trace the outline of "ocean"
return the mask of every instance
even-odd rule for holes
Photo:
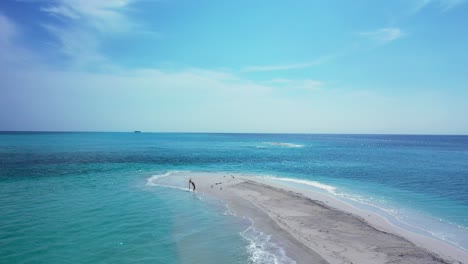
[[[385,217],[393,224],[419,234],[438,239],[467,251],[468,247],[468,136],[369,135],[285,134],[218,134],[184,133],[114,133],[0,132],[0,263],[293,263],[274,242],[274,238],[255,229],[249,219],[234,216],[222,202],[175,188],[169,188],[151,183],[154,178],[170,176],[175,179],[184,179],[192,174],[209,173],[229,173],[265,177],[282,183],[326,193],[362,209],[372,211]]]

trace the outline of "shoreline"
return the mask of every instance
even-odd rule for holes
[[[313,201],[324,202],[328,206],[341,211],[352,214],[356,217],[361,218],[364,222],[380,231],[387,232],[401,237],[428,251],[436,254],[450,261],[454,261],[456,263],[468,263],[468,252],[460,247],[449,242],[441,239],[413,232],[413,231],[396,225],[384,216],[374,211],[355,206],[351,203],[333,196],[333,195],[312,190],[307,190],[274,182],[274,178],[268,179],[258,178],[256,177],[251,180],[273,186],[277,188],[298,193]],[[249,176],[247,179],[251,179]],[[405,223],[407,225],[411,224]]]
[[[197,185],[197,192],[205,193],[223,201],[234,211],[237,216],[251,218],[254,228],[264,233],[271,234],[275,239],[285,249],[287,256],[299,263],[415,263],[466,263],[468,259],[468,253],[445,243],[431,238],[416,234],[393,225],[380,215],[359,209],[351,205],[325,194],[284,185],[262,178],[226,174],[210,175],[200,173],[193,178]]]

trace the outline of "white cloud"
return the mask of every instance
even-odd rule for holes
[[[17,64],[27,62],[34,59],[34,54],[16,43],[21,34],[20,35],[20,30],[16,24],[7,17],[1,14],[0,15],[0,63],[9,64]]]
[[[23,72],[19,74],[9,74],[4,80],[4,96],[0,100],[0,104],[11,108],[11,113],[0,113],[0,129],[38,130],[76,130],[123,131],[135,129],[150,131],[215,131],[234,132],[249,131],[278,132],[297,129],[303,124],[290,117],[301,117],[306,106],[304,102],[295,102],[293,98],[284,98],[283,90],[275,85],[251,81],[227,72],[198,69],[188,69],[172,72],[156,69],[142,69],[109,73],[92,73],[76,71],[64,71],[42,70]],[[314,115],[309,112],[308,118]]]
[[[137,129],[147,131],[211,131],[230,132],[253,131],[274,132],[301,131],[303,123],[290,117],[299,117],[306,111],[309,118],[315,114],[307,110],[307,104],[303,101],[297,102],[292,98],[285,98],[284,93],[291,89],[306,89],[301,99],[312,95],[319,82],[308,80],[297,80],[277,79],[267,83],[247,79],[228,71],[189,68],[176,71],[168,71],[153,68],[128,70],[119,68],[103,73],[90,73],[77,68],[68,68],[64,70],[56,70],[44,67],[36,61],[30,61],[26,71],[23,64],[18,64],[5,61],[0,55],[0,70],[2,77],[0,104],[6,111],[0,111],[0,130],[64,130],[125,131]],[[18,50],[25,50],[20,45],[12,43],[12,37],[19,34],[16,26],[7,18],[0,15],[1,49],[3,54],[13,54],[12,59],[17,59]],[[66,44],[68,40],[63,39],[64,48],[75,43]],[[70,52],[79,48],[70,47]],[[48,28],[53,31],[58,29]]]
[[[384,44],[391,42],[400,38],[406,35],[408,35],[399,28],[389,27],[391,28],[381,28],[374,31],[364,32],[358,33],[362,36],[368,37],[374,41]]]
[[[102,32],[115,31],[125,31],[131,29],[133,25],[130,20],[126,17],[125,12],[130,4],[135,1],[125,0],[108,0],[104,1],[86,0],[57,0],[55,4],[41,8],[41,10],[52,15],[60,16],[74,20],[79,20],[79,23],[84,23]]]
[[[316,80],[308,79],[285,79],[278,78],[266,82],[270,85],[279,87],[283,89],[299,89],[304,90],[315,91],[321,88],[325,85],[324,82]]]
[[[462,117],[453,118],[454,113],[463,113],[466,106],[462,96],[450,102],[449,110],[440,93],[430,97],[424,96],[426,92],[405,94],[403,98],[393,95],[387,95],[371,90],[352,91],[348,89],[337,90],[325,89],[308,93],[299,92],[300,97],[285,96],[278,84],[288,87],[295,83],[300,84],[302,80],[276,79],[268,83],[253,82],[228,72],[199,69],[189,69],[173,72],[154,69],[145,69],[106,73],[94,73],[75,71],[58,71],[39,69],[32,71],[9,69],[2,79],[0,106],[9,111],[0,111],[0,130],[131,131],[135,130],[175,132],[258,132],[349,133],[453,133],[458,131],[466,133],[468,125]],[[303,80],[304,85],[320,86],[320,82],[312,80]]]
[[[92,65],[96,63],[102,63],[106,62],[106,58],[99,53],[99,46],[100,42],[97,36],[91,32],[76,27],[64,28],[45,23],[43,26],[48,32],[54,36],[57,42],[53,44],[59,52],[71,60],[71,66],[78,67],[85,67],[88,65]]]
[[[45,7],[41,8],[41,11],[46,12],[53,15],[62,16],[68,18],[74,19],[78,19],[80,16],[74,11],[65,6],[51,6],[49,7]]]
[[[2,60],[4,54],[12,54],[12,59],[26,50],[14,41],[15,37],[21,37],[21,31],[6,17],[0,15],[0,68],[2,74],[0,104],[0,130],[123,131],[141,130],[145,131],[242,132],[362,133],[466,133],[468,125],[461,116],[457,118],[452,117],[466,112],[466,104],[461,95],[439,102],[443,96],[426,97],[418,93],[404,95],[403,99],[373,92],[330,89],[321,89],[324,84],[317,80],[274,79],[268,82],[253,81],[231,72],[192,68],[176,71],[167,71],[159,69],[117,70],[104,73],[90,73],[79,69],[53,70],[31,61],[27,70],[21,65]]]
[[[186,87],[200,87],[196,89],[212,89],[212,92],[227,91],[232,94],[248,90],[253,94],[258,93],[270,93],[276,90],[298,89],[315,90],[324,84],[314,80],[307,80],[275,79],[267,82],[255,81],[242,77],[236,73],[224,70],[214,70],[195,68],[187,68],[176,71],[165,71],[161,69],[154,68],[129,70],[121,68],[108,62],[105,57],[94,51],[98,49],[98,43],[92,34],[82,31],[74,31],[51,25],[43,25],[50,33],[55,35],[59,41],[59,48],[61,52],[70,56],[76,56],[75,63],[79,66],[94,63],[101,65],[111,65],[111,69],[107,69],[108,75],[86,75],[86,78],[97,79],[92,76],[100,76],[99,80],[106,79],[111,79],[133,80],[129,83],[130,87],[145,83],[151,83],[160,87],[168,87],[175,89]],[[13,43],[13,38],[21,35],[15,24],[5,16],[0,15],[0,46],[2,50],[0,57],[0,69],[8,68],[10,61],[6,61],[1,55],[11,55],[11,60],[19,62],[23,54],[35,54],[21,46],[21,43]],[[38,60],[32,60],[28,62],[31,72],[42,72],[38,75],[51,76],[54,71],[43,67]],[[71,75],[74,83],[82,82],[78,76],[82,74],[84,67],[72,67],[63,72],[56,72],[58,76]],[[20,73],[23,66],[10,68]]]
[[[311,61],[302,63],[287,64],[275,65],[266,65],[248,66],[240,70],[243,72],[254,72],[275,71],[282,71],[300,69],[311,67],[313,66],[322,64],[330,60],[330,57],[323,57],[316,60]]]
[[[16,26],[5,16],[1,14],[0,15],[0,43],[5,43],[9,41],[10,39],[16,35]]]
[[[15,26],[7,17],[0,14],[0,60],[6,60],[4,61],[10,60],[11,53],[9,51],[13,50],[12,39],[12,38],[16,36],[16,28]]]
[[[134,22],[128,16],[129,6],[137,0],[107,0],[103,1],[87,0],[55,0],[52,4],[44,5],[40,10],[60,20],[55,23],[42,24],[45,29],[53,36],[55,42],[51,44],[56,46],[56,50],[70,60],[72,66],[77,67],[95,67],[97,62],[103,63],[107,60],[100,50],[102,41],[104,37],[114,34],[139,34],[139,32],[146,34],[150,32]]]
[[[417,0],[415,6],[415,10],[413,11],[417,12],[423,9],[428,6],[433,5],[437,6],[439,8],[443,11],[447,11],[451,9],[466,3],[468,1],[466,0]]]
[[[6,111],[0,111],[0,130],[72,130],[125,131],[137,129],[147,131],[205,131],[236,132],[247,131],[280,132],[285,129],[300,130],[302,123],[291,119],[292,115],[299,118],[307,106],[304,102],[295,102],[293,98],[284,98],[284,92],[293,89],[307,89],[301,99],[313,94],[313,88],[319,84],[311,80],[297,80],[277,79],[267,83],[251,80],[229,71],[193,68],[171,71],[153,68],[128,70],[116,68],[111,71],[96,73],[85,72],[80,68],[67,68],[63,70],[56,70],[44,67],[36,61],[29,62],[27,70],[21,65],[3,61],[0,56],[0,70],[2,77],[0,104]],[[0,31],[9,44],[1,46],[3,54],[13,54],[21,45],[11,45],[11,37],[18,34],[15,25],[5,17],[0,17]],[[68,46],[68,40],[63,40],[64,47]],[[70,52],[79,48],[70,46]],[[52,32],[57,28],[49,28]]]

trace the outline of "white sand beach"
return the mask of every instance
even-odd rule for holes
[[[238,216],[251,218],[256,229],[271,235],[285,249],[288,256],[298,263],[422,263],[467,263],[468,257],[466,252],[437,240],[417,235],[393,226],[381,216],[355,208],[328,195],[310,191],[298,190],[288,186],[279,185],[263,178],[234,175],[207,175],[194,177],[197,187],[197,192],[201,192],[225,201],[231,210]]]

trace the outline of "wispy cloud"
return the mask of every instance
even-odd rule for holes
[[[141,26],[133,22],[128,15],[129,6],[137,0],[108,0],[104,1],[84,0],[56,0],[50,4],[45,4],[40,10],[57,19],[55,22],[49,22],[43,26],[55,39],[55,46],[60,53],[70,60],[73,66],[80,67],[85,67],[88,65],[95,65],[97,61],[102,63],[106,61],[105,57],[100,51],[100,47],[102,39],[111,34],[134,34],[140,31],[147,33]]]
[[[299,125],[303,122],[292,122],[291,117],[304,115],[303,109],[311,106],[303,101],[297,102],[283,95],[294,88],[299,90],[300,80],[276,80],[271,83],[253,81],[228,72],[192,68],[175,71],[168,71],[152,68],[93,73],[76,70],[56,71],[49,69],[41,69],[24,72],[21,68],[10,69],[2,81],[5,90],[0,99],[0,105],[7,106],[14,114],[0,111],[0,129],[37,130],[81,130],[124,131],[134,127],[147,131],[274,131],[286,128],[291,129],[291,125]],[[303,81],[310,84],[309,89],[318,85],[311,81]],[[282,123],[285,127],[278,127],[278,123]]]
[[[77,13],[65,6],[52,6],[48,7],[45,7],[41,8],[41,11],[48,13],[52,15],[61,16],[73,19],[79,19],[80,17]]]
[[[124,12],[128,10],[129,5],[135,1],[128,0],[108,0],[104,1],[84,0],[57,0],[54,4],[42,7],[41,10],[52,15],[70,19],[78,21],[100,31],[106,32],[110,30],[113,31],[123,31],[131,29],[134,25],[127,17]]]
[[[243,72],[256,72],[277,71],[285,71],[289,70],[302,69],[322,64],[330,60],[332,58],[330,57],[321,57],[321,58],[311,61],[301,63],[283,64],[271,65],[267,65],[247,66],[240,70]]]
[[[437,6],[439,8],[443,11],[447,11],[456,7],[460,6],[465,3],[468,2],[467,0],[417,0],[415,5],[414,12],[418,12],[428,6],[433,5]]]
[[[16,43],[20,35],[20,30],[16,24],[6,16],[5,16],[0,13],[0,63],[4,63],[10,65],[19,63],[26,62],[33,59],[34,55],[26,49]]]
[[[321,88],[325,85],[324,82],[318,80],[308,79],[288,79],[276,78],[278,79],[273,79],[267,82],[268,85],[285,89],[298,89],[311,91],[315,91]]]
[[[43,27],[51,34],[55,37],[56,43],[54,44],[59,52],[71,60],[73,66],[80,67],[84,67],[88,65],[100,62],[102,63],[106,61],[106,58],[99,51],[99,39],[94,32],[84,30],[78,27],[70,27],[64,28],[59,26],[48,24],[44,24]]]
[[[15,34],[16,36],[16,26],[5,16],[1,14],[0,15],[0,43],[5,43],[9,41]]]
[[[408,35],[399,28],[391,27],[387,28],[382,28],[372,31],[364,32],[360,32],[359,35],[370,38],[371,39],[382,44],[386,44],[396,40],[406,35]]]

